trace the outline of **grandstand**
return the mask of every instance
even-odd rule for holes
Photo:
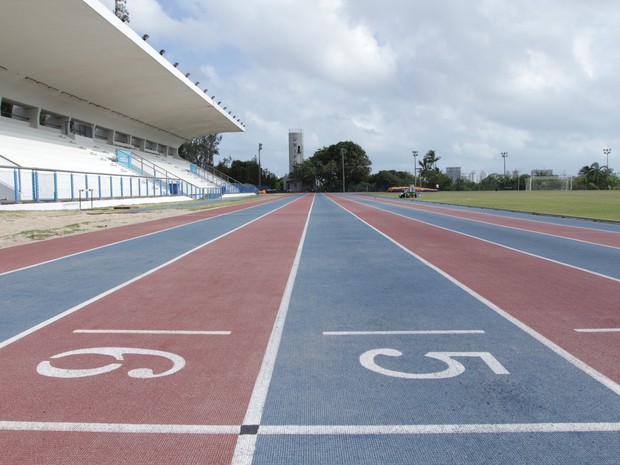
[[[148,44],[146,35],[140,36],[96,0],[58,0],[53,2],[28,0],[4,3],[0,24],[0,203],[11,203],[75,200],[79,197],[99,199],[174,196],[194,198],[211,198],[256,191],[254,187],[241,186],[215,172],[209,172],[178,157],[178,147],[192,138],[207,134],[244,131],[244,126],[238,118],[225,111],[183,73]]]

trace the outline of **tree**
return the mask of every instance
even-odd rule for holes
[[[219,144],[222,138],[222,136],[218,134],[209,134],[211,135],[202,136],[195,138],[185,143],[179,147],[179,155],[186,160],[199,166],[205,168],[213,165],[214,156],[219,155]]]
[[[451,189],[457,191],[469,191],[474,190],[476,186],[474,182],[467,179],[461,178],[457,178],[452,184]]]
[[[376,190],[386,190],[390,187],[401,186],[408,186],[414,183],[414,176],[410,173],[402,171],[390,170],[383,170],[375,174],[370,176],[369,181]]]
[[[237,160],[233,160],[231,156],[221,160],[215,168],[217,170],[238,182],[244,184],[253,184],[258,186],[258,164],[256,158],[247,161]],[[273,189],[281,190],[281,180],[275,174],[262,167],[261,172],[262,187],[269,187]]]
[[[479,184],[480,190],[498,190],[502,183],[503,175],[497,174],[498,173],[493,173],[481,180]]]
[[[343,174],[342,168],[344,163],[344,170],[345,186],[350,190],[355,190],[356,186],[367,181],[371,171],[370,167],[372,163],[365,152],[359,145],[351,141],[342,142],[317,150],[313,156],[306,160],[289,175],[292,179],[302,182],[307,189],[326,191],[343,191]]]
[[[448,189],[452,182],[448,176],[441,172],[437,165],[437,163],[442,157],[437,157],[434,150],[429,150],[419,163],[420,167],[420,176],[422,179],[423,186],[434,188],[438,183],[442,189]]]

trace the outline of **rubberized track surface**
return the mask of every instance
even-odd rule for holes
[[[353,196],[307,195],[156,222],[0,250],[0,425],[1,463],[38,464],[66,463],[189,464],[514,464],[620,464],[620,230],[619,226],[498,214]]]

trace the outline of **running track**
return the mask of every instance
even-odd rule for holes
[[[620,226],[504,214],[353,196],[305,195],[204,212],[0,250],[0,425],[1,463],[218,464],[470,464],[475,463],[620,464]]]

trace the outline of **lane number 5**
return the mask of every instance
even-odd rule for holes
[[[442,379],[454,377],[461,375],[465,370],[464,365],[453,358],[458,357],[480,357],[496,375],[507,375],[509,373],[493,355],[487,352],[429,352],[424,356],[442,361],[447,364],[447,368],[441,371],[428,373],[410,373],[392,370],[384,368],[376,363],[375,358],[379,356],[399,357],[403,355],[400,351],[393,349],[384,348],[367,351],[359,357],[361,365],[370,370],[386,376],[408,379]]]

